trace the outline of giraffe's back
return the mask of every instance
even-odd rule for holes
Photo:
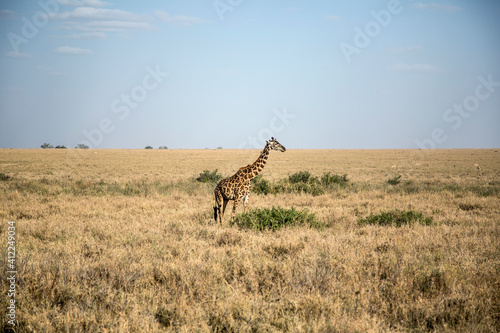
[[[220,192],[226,200],[234,200],[239,197],[245,194],[246,190],[250,186],[250,181],[238,176],[238,173],[232,176],[224,179],[220,181],[215,190],[215,192]]]

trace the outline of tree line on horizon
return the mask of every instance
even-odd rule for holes
[[[58,145],[54,147],[52,144],[44,142],[40,147],[43,149],[67,149],[67,147],[63,145]],[[74,148],[77,149],[89,149],[89,146],[80,143]],[[158,149],[168,149],[168,147],[166,146],[159,146]],[[154,149],[153,147],[148,145],[148,146],[145,147],[145,149]]]

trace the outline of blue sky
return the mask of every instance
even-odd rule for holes
[[[38,1],[1,1],[0,9],[0,148],[37,148],[44,142],[73,148],[80,142],[94,148],[143,148],[148,145],[176,148],[262,148],[265,139],[275,135],[287,148],[500,148],[500,2],[496,1],[304,1],[223,0],[161,1],[42,0]]]

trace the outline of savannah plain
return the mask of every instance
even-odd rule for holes
[[[213,219],[213,183],[202,183],[195,180],[203,170],[216,170],[226,177],[258,158],[259,150],[24,150],[2,149],[0,153],[0,303],[1,327],[5,330],[12,328],[6,316],[8,302],[7,259],[8,221],[16,221],[16,332],[428,332],[499,332],[500,325],[500,150],[288,150],[283,153],[273,151],[262,173],[264,180],[277,182],[299,171],[306,171],[318,177],[326,173],[347,175],[348,182],[317,195],[306,193],[250,194],[250,208],[293,207],[314,214],[324,227],[292,226],[274,230],[257,231],[230,224],[228,220],[232,203],[228,207],[225,224],[219,226]],[[383,225],[359,223],[364,219],[393,211],[413,211],[429,219],[431,224]]]

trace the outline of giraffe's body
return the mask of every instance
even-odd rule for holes
[[[244,206],[244,210],[246,213],[248,206],[248,197],[251,191],[251,180],[257,176],[263,169],[269,156],[271,150],[277,150],[283,152],[287,149],[281,145],[276,139],[272,138],[267,142],[265,147],[259,157],[254,163],[240,169],[232,176],[221,180],[214,190],[215,201],[214,212],[214,219],[222,223],[223,216],[228,202],[234,199],[234,204],[231,217],[234,218],[239,201],[243,199]]]

